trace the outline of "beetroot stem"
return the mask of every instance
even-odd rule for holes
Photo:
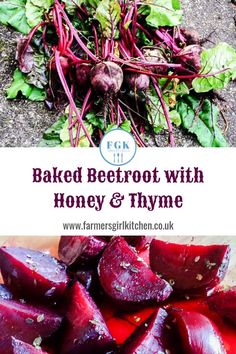
[[[161,107],[162,105],[163,112],[166,119],[167,124],[169,132],[169,138],[171,147],[175,147],[175,141],[173,133],[173,129],[171,121],[169,116],[169,112],[168,111],[165,103],[160,89],[158,84],[154,78],[152,78],[153,85],[160,101]]]
[[[75,113],[78,120],[86,136],[93,147],[95,147],[95,145],[87,129],[84,124],[83,120],[81,118],[70,91],[64,75],[63,72],[60,61],[60,58],[59,53],[56,49],[55,54],[55,61],[58,74],[63,87],[68,99],[71,106],[71,107]]]
[[[65,21],[74,35],[74,36],[76,40],[80,46],[90,58],[91,59],[96,62],[97,61],[97,57],[90,51],[80,38],[77,33],[77,32],[66,14],[61,5],[58,1],[59,0],[55,0],[55,5],[57,5],[58,6],[60,10],[63,15]]]

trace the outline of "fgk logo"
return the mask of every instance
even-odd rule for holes
[[[132,160],[135,155],[136,151],[136,143],[132,135],[127,132],[123,130],[118,128],[119,129],[114,129],[109,132],[105,134],[100,144],[100,152],[105,161],[113,165],[117,165],[118,166],[126,164]]]

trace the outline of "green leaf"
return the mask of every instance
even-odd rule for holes
[[[27,21],[30,27],[33,27],[37,25],[41,22],[42,22],[44,13],[48,11],[50,7],[53,3],[53,0],[27,0],[26,3],[25,9],[26,13]]]
[[[119,127],[124,130],[128,132],[131,132],[131,122],[128,120],[126,120],[122,122]]]
[[[25,9],[26,0],[7,0],[3,2],[0,2],[0,22],[5,25],[9,25],[11,26],[18,31],[24,34],[28,34],[31,28],[27,22],[27,19]]]
[[[60,146],[62,141],[61,142],[60,136],[60,132],[62,129],[64,124],[67,119],[67,115],[63,115],[59,117],[59,118],[51,127],[47,129],[43,135],[43,137],[39,144],[37,145],[40,147],[51,147]]]
[[[112,130],[115,129],[119,128],[118,127],[116,124],[112,123],[113,124],[109,124],[106,129],[105,132],[106,133],[107,133]]]
[[[116,37],[117,29],[116,27],[121,18],[121,8],[119,3],[118,0],[103,0],[101,1],[100,1],[96,10],[96,14],[95,16],[96,18],[99,22],[102,28],[103,34],[106,38]]]
[[[59,135],[62,143],[61,142],[61,146],[65,147],[70,146],[69,131],[69,123],[68,118],[64,123],[61,130],[60,131]],[[90,146],[90,142],[89,141],[85,135],[83,129],[80,130],[80,135],[79,140],[78,147],[88,147]],[[85,126],[87,129],[90,135],[92,135],[93,131],[92,125],[87,123],[88,122],[84,122]],[[72,128],[73,139],[77,138],[76,137],[77,125]]]
[[[43,89],[46,85],[48,82],[46,74],[47,71],[46,62],[45,56],[42,54],[35,53],[33,56],[33,64],[30,73],[27,74],[26,79],[27,83],[31,84],[41,89]]]
[[[183,127],[191,133],[195,134],[200,144],[205,147],[227,147],[228,145],[218,125],[218,118],[219,112],[218,107],[213,104],[210,100],[206,99],[202,101],[198,98],[191,96],[185,96],[181,98],[177,105],[177,109],[181,117]]]
[[[201,55],[201,61],[202,67],[201,74],[213,74],[205,78],[195,78],[192,83],[194,90],[199,93],[217,89],[222,89],[226,87],[228,83],[236,77],[236,53],[235,49],[226,43],[223,42],[218,44],[217,46],[211,49],[204,50]],[[226,70],[218,74],[216,73],[223,70]]]
[[[68,14],[71,15],[75,14],[76,10],[81,4],[85,2],[86,1],[80,0],[63,0],[64,4],[65,2],[65,7]]]
[[[90,112],[86,114],[86,118],[87,122],[91,124],[95,127],[97,127],[102,130],[104,129],[104,118],[98,115],[97,116],[94,112]]]
[[[146,0],[145,5],[141,6],[140,10],[143,14],[147,15],[146,20],[147,24],[151,26],[156,28],[160,26],[176,26],[181,23],[183,11],[180,8],[180,0],[151,0],[153,1]]]
[[[41,89],[38,88],[26,82],[26,76],[18,69],[16,69],[13,76],[13,81],[11,85],[7,90],[7,97],[8,99],[12,99],[16,98],[19,94],[20,93],[24,96],[30,100],[35,101],[42,101],[45,99],[46,95],[45,90]]]
[[[165,116],[163,110],[162,106],[154,90],[155,89],[150,89],[147,93],[148,100],[147,109],[148,114],[147,116],[149,123],[153,126],[154,132],[158,134],[160,132],[164,129],[168,129],[168,128]],[[181,124],[181,119],[179,113],[175,110],[171,110],[170,112],[169,110],[169,115],[171,122],[178,126]],[[164,95],[165,101],[169,102],[168,101],[168,95]],[[168,106],[167,104],[167,108],[169,108]]]

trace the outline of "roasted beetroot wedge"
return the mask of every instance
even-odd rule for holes
[[[21,340],[32,345],[34,343],[50,336],[57,331],[61,324],[62,318],[53,312],[41,307],[36,307],[21,303],[17,301],[0,299],[0,350],[1,354],[10,354],[9,349],[11,346],[11,337]]]
[[[19,247],[18,248],[6,247],[2,247],[0,250],[0,267],[4,282],[7,285],[14,295],[28,299],[36,299],[39,301],[54,301],[60,298],[63,294],[67,286],[68,281],[65,266],[57,261],[56,259],[49,255],[42,252]]]
[[[226,354],[226,351],[223,345],[223,343],[217,329],[213,323],[205,316],[201,314],[196,312],[186,311],[175,309],[177,310],[170,310],[173,316],[177,331],[180,337],[183,349],[180,353],[189,354]]]
[[[157,272],[159,274],[172,285],[174,289],[183,295],[190,294],[195,295],[203,293],[215,287],[224,277],[228,268],[230,255],[230,247],[226,245],[210,245],[210,246],[178,244],[166,242],[154,239],[151,243],[150,248],[150,265],[153,271]]]
[[[36,346],[33,346],[31,345],[16,339],[13,336],[12,341],[12,353],[15,354],[47,354],[46,352],[41,350],[39,346],[37,344],[37,339],[35,345]]]
[[[3,284],[0,284],[0,299],[3,298],[1,299],[9,300],[13,298],[13,296],[9,289]]]
[[[70,290],[68,298],[68,308],[66,316],[67,320],[65,332],[62,342],[60,354],[103,354],[108,352],[114,349],[115,343],[112,337],[98,308],[84,287],[77,281]]]
[[[168,298],[172,291],[171,286],[164,280],[157,276],[127,243],[123,237],[114,237],[106,248],[99,262],[98,271],[100,282],[105,292],[114,300],[124,305],[129,304],[145,303],[152,301],[162,301]]]
[[[59,258],[66,264],[70,266],[74,264],[80,264],[87,263],[97,257],[103,250],[107,244],[107,242],[104,237],[86,236],[62,236],[60,240],[58,251]]]
[[[136,248],[136,250],[140,251],[141,250],[149,245],[153,238],[154,237],[148,236],[124,236],[124,237],[128,244]]]
[[[216,312],[222,316],[226,318],[232,323],[236,326],[236,286],[233,287],[228,289],[220,292],[216,293],[208,298],[208,304],[211,310],[215,311]]]
[[[163,309],[159,308],[147,323],[146,322],[137,329],[124,345],[124,346],[121,352],[123,354],[147,354],[168,353],[170,352],[171,342],[171,338],[170,333],[171,329],[168,324],[168,316],[167,312]]]

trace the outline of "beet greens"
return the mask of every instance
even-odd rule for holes
[[[227,146],[227,142],[218,126],[218,109],[210,99],[210,107],[205,103],[209,98],[208,92],[214,89],[223,88],[236,77],[236,51],[224,42],[209,50],[203,50],[197,34],[180,27],[182,13],[179,1],[154,0],[152,4],[147,1],[104,0],[64,1],[54,0],[49,8],[44,7],[44,15],[30,31],[27,37],[19,40],[17,55],[21,78],[21,86],[17,82],[19,74],[15,73],[13,84],[8,90],[8,98],[15,98],[19,92],[30,99],[30,90],[36,89],[41,100],[45,98],[47,108],[66,109],[66,119],[63,115],[53,126],[46,131],[40,146],[97,146],[104,133],[115,127],[120,127],[132,133],[138,145],[142,147],[149,145],[145,137],[153,136],[157,144],[156,137],[162,131],[168,131],[168,144],[175,147],[175,141],[173,125],[180,126],[195,134],[202,146]],[[186,100],[191,97],[191,111],[186,109]]]

